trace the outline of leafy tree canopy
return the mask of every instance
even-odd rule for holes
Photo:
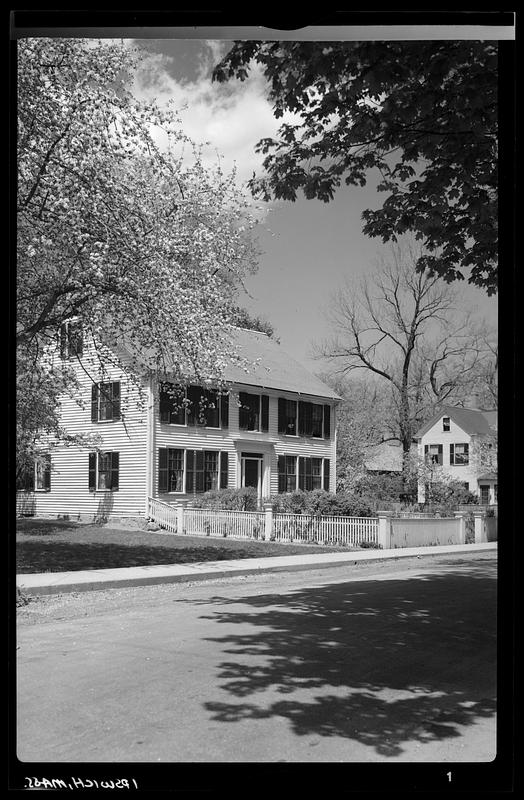
[[[61,323],[74,317],[82,322],[85,342],[126,343],[138,359],[160,372],[167,364],[174,380],[213,376],[219,379],[222,368],[235,356],[225,333],[233,319],[234,299],[247,271],[255,271],[257,255],[251,234],[255,222],[248,198],[238,189],[234,173],[225,175],[219,165],[209,170],[203,162],[199,148],[182,133],[175,111],[137,101],[130,92],[131,76],[140,66],[140,55],[123,44],[79,39],[27,38],[18,43],[17,308],[17,372],[19,420],[19,453],[29,453],[40,432],[53,432],[62,439],[57,412],[57,396],[75,382],[62,362],[48,358],[50,349],[58,350]],[[100,360],[111,357],[100,347]]]
[[[419,258],[418,268],[440,275],[448,282],[468,276],[469,281],[495,294],[497,285],[497,44],[490,41],[433,41],[296,42],[238,41],[215,69],[213,79],[222,82],[234,77],[246,80],[252,60],[261,66],[269,84],[269,97],[279,119],[288,111],[298,116],[280,126],[277,139],[265,138],[258,143],[257,150],[265,155],[265,176],[251,179],[251,190],[265,198],[295,200],[300,189],[306,197],[330,201],[343,179],[347,185],[365,185],[370,171],[380,174],[378,190],[388,194],[381,208],[363,211],[364,233],[387,242],[409,231],[421,239],[427,253]]]

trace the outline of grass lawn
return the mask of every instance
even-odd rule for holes
[[[16,573],[33,573],[190,563],[205,561],[304,554],[318,552],[348,552],[346,547],[282,544],[184,535],[158,534],[134,529],[128,530],[115,529],[94,524],[84,524],[60,520],[19,519],[17,525]]]

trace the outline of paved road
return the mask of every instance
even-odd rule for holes
[[[488,553],[473,556],[444,556],[358,566],[348,575],[347,569],[217,580],[207,584],[181,584],[87,593],[37,601],[21,610],[18,631],[18,757],[25,762],[254,762],[301,761],[367,762],[380,761],[436,762],[489,761],[495,756],[495,615],[496,555]]]

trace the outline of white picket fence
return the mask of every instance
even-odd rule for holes
[[[288,541],[349,546],[356,546],[363,541],[378,544],[378,518],[370,517],[363,518],[342,516],[322,516],[279,513],[273,515],[273,531],[276,541]]]
[[[187,508],[182,505],[175,506],[153,498],[149,498],[148,516],[161,527],[174,533],[243,539],[257,539],[263,541],[287,542],[349,546],[356,546],[363,541],[379,545],[379,520],[375,517],[363,518],[274,513],[269,506],[263,512],[219,510]]]
[[[261,512],[222,510],[194,509],[186,509],[184,511],[184,530],[185,534],[228,537],[238,539],[263,539],[264,533],[265,513]]]
[[[155,522],[161,527],[173,533],[177,533],[177,510],[174,506],[154,498],[148,497],[148,517]]]

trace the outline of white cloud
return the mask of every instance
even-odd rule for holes
[[[271,106],[266,97],[267,92],[265,78],[257,65],[252,68],[248,79],[243,82],[233,79],[225,84],[211,83],[210,66],[218,61],[223,51],[223,43],[206,42],[209,49],[199,66],[196,79],[191,81],[173,78],[175,63],[173,58],[159,54],[148,54],[145,65],[136,77],[133,92],[139,99],[150,100],[155,99],[161,106],[172,100],[179,115],[184,133],[198,144],[208,142],[203,151],[204,162],[216,163],[218,155],[222,157],[222,166],[226,171],[236,166],[240,183],[252,177],[253,172],[262,173],[263,155],[255,153],[255,145],[261,138],[274,136],[282,121],[291,122],[299,118],[290,115],[278,120],[274,117]]]

